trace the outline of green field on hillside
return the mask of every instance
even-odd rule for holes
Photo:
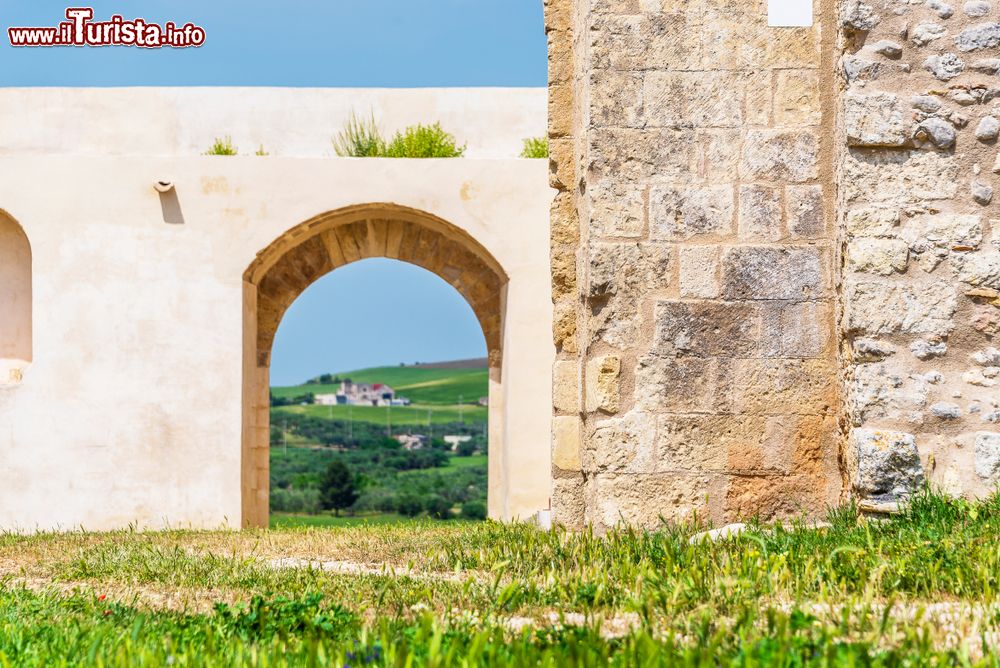
[[[391,386],[397,393],[419,404],[452,405],[460,403],[475,404],[480,398],[488,395],[488,369],[432,369],[396,366],[392,367],[382,367],[335,373],[341,379],[349,378],[358,383],[382,383]],[[296,386],[271,388],[275,397],[296,397],[307,393],[322,394],[334,393],[340,388],[338,384],[305,384]]]
[[[460,411],[459,406],[431,405],[416,405],[405,407],[343,406],[329,406],[307,405],[305,406],[276,406],[272,408],[272,424],[280,428],[280,417],[283,413],[305,415],[322,419],[345,420],[352,419],[356,422],[367,422],[384,426],[389,420],[393,426],[427,426],[429,416],[432,425],[456,423],[462,421],[468,424],[487,422],[487,408],[479,406],[463,406]]]

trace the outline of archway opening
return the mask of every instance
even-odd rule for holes
[[[17,384],[21,381],[23,372],[32,360],[32,255],[29,240],[20,225],[4,212],[0,211],[0,386]]]
[[[270,448],[272,440],[270,367],[275,336],[287,309],[310,285],[333,270],[369,258],[386,258],[412,264],[431,272],[449,284],[466,300],[481,328],[485,345],[488,388],[484,410],[487,416],[486,440],[494,444],[502,443],[502,335],[507,277],[494,258],[467,233],[436,217],[420,211],[389,204],[376,204],[342,209],[319,216],[288,231],[262,251],[244,274],[244,388],[242,477],[243,509],[242,526],[267,526],[269,514],[270,480]],[[498,475],[502,454],[496,446],[489,451],[489,489]],[[498,514],[490,497],[490,515]]]

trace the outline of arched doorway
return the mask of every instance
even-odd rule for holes
[[[15,385],[21,381],[23,370],[32,362],[32,255],[29,241],[21,226],[11,217],[0,209],[0,385]]]
[[[502,336],[508,277],[494,257],[466,232],[428,213],[392,204],[370,204],[324,213],[289,230],[258,254],[244,274],[244,363],[242,444],[242,527],[264,526],[268,523],[270,412],[269,399],[271,347],[284,312],[311,283],[338,267],[367,258],[384,257],[408,262],[433,272],[453,286],[468,301],[482,327],[487,346],[490,371],[489,434],[491,443],[502,443],[503,403],[501,391],[503,350]],[[503,456],[502,447],[490,450],[490,490],[494,489]],[[490,495],[490,515],[498,516],[495,499]]]

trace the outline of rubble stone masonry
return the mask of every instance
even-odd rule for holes
[[[554,369],[553,504],[556,520],[574,528],[589,524],[600,530],[623,521],[649,527],[694,516],[719,523],[755,514],[768,518],[819,514],[851,496],[871,511],[889,511],[927,480],[956,494],[983,494],[1000,481],[1000,355],[995,342],[1000,326],[1000,224],[991,219],[1000,161],[1000,13],[984,0],[949,5],[941,0],[817,1],[813,27],[768,27],[766,2],[742,0],[548,0],[545,13],[549,38],[551,182],[559,192],[552,209],[554,336],[559,355]]]

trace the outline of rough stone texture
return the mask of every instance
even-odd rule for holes
[[[816,513],[840,499],[842,477],[837,467],[834,258],[832,153],[821,128],[833,122],[833,85],[821,68],[823,27],[768,29],[764,8],[756,3],[689,3],[624,0],[547,0],[546,20],[550,49],[550,90],[550,135],[560,234],[553,228],[553,296],[556,306],[557,377],[582,375],[583,401],[556,395],[558,416],[582,415],[581,483],[559,482],[553,498],[556,514],[605,528],[622,521],[648,526],[698,514],[719,521],[757,512],[769,517]],[[888,129],[858,118],[865,137],[883,131],[890,147],[910,144],[909,105],[896,99],[884,108]],[[885,19],[863,1],[844,25],[856,31],[869,31]],[[953,188],[947,169],[937,164],[918,167],[930,184],[938,175],[941,189]],[[855,77],[876,80],[878,68],[858,62]],[[573,235],[566,200],[584,223]],[[702,445],[669,437],[681,432]],[[710,436],[727,447],[712,452]],[[567,480],[557,466],[556,480]]]
[[[932,483],[959,495],[983,494],[989,489],[973,465],[973,436],[1000,408],[996,391],[1000,370],[994,372],[988,352],[1000,330],[1000,258],[994,199],[997,132],[996,101],[1000,68],[1000,26],[988,20],[993,10],[989,2],[969,0],[956,12],[943,0],[933,2],[896,2],[865,35],[845,26],[838,42],[845,57],[878,51],[882,42],[908,37],[898,61],[882,60],[876,76],[850,78],[841,96],[843,124],[835,129],[840,186],[838,209],[839,237],[844,247],[841,332],[849,352],[844,361],[847,421],[855,427],[848,451],[856,465],[850,472],[855,495],[894,496],[917,478],[916,445],[928,462],[927,473]],[[893,100],[904,100],[902,122],[908,138],[897,145],[879,138],[879,132],[892,138]],[[857,448],[868,448],[878,462],[895,462],[897,466],[869,467],[867,480],[858,483]],[[853,4],[840,1],[841,16],[853,15]],[[867,130],[871,146],[859,141]]]
[[[848,451],[848,466],[852,489],[860,498],[878,501],[900,501],[915,492],[923,482],[924,474],[914,436],[908,433],[871,429],[852,429]]]
[[[572,416],[555,416],[553,420],[553,465],[558,469],[566,471],[579,471],[581,467],[581,448],[580,421],[578,417]]]
[[[908,130],[904,121],[905,108],[899,97],[884,93],[866,95],[852,94],[845,97],[845,129],[849,144],[855,146],[904,146],[909,138]]]
[[[991,483],[1000,482],[1000,432],[983,432],[976,435],[975,446],[975,471],[979,477]]]

